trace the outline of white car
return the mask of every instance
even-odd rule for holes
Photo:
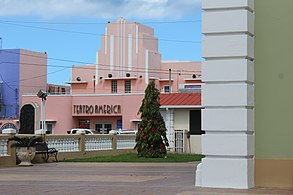
[[[118,129],[116,130],[112,130],[108,133],[111,134],[115,134],[113,135],[122,134],[129,134],[132,135],[130,134],[135,135],[137,132],[137,130],[130,130],[122,129]]]
[[[75,128],[76,129],[71,129],[69,132],[69,134],[94,134],[93,130],[89,129]]]

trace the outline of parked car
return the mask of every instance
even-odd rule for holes
[[[70,134],[95,134],[96,131],[89,129],[75,128],[76,129],[72,129],[66,133]]]
[[[117,130],[112,130],[108,133],[111,134],[115,134],[113,135],[122,134],[130,134],[135,135],[137,132],[137,130],[133,130],[119,129],[115,129]]]

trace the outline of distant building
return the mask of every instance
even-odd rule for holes
[[[9,120],[16,125],[16,122],[10,119],[18,119],[19,115],[19,107],[22,103],[21,96],[26,93],[35,93],[42,88],[46,88],[47,80],[47,54],[43,53],[30,51],[22,49],[2,49],[0,52],[0,102],[1,106],[0,113],[0,128],[7,123]]]
[[[70,93],[71,87],[69,86],[61,85],[51,84],[47,84],[46,90],[48,93],[49,94],[60,94],[60,95],[64,94],[68,94]]]
[[[148,84],[151,80],[155,81],[156,87],[160,90],[162,94],[170,94],[171,99],[175,97],[171,94],[183,93],[198,93],[197,97],[193,95],[181,96],[189,100],[196,99],[200,98],[201,82],[201,62],[161,61],[161,55],[158,50],[158,40],[154,35],[154,29],[147,26],[121,18],[116,22],[112,22],[107,24],[105,35],[102,35],[102,44],[101,48],[96,55],[96,63],[80,66],[72,66],[72,71],[71,80],[67,83],[71,85],[71,93],[66,95],[57,95],[49,94],[46,101],[46,120],[47,128],[53,133],[60,134],[64,133],[73,128],[86,128],[93,129],[101,133],[107,133],[112,129],[130,129],[137,130],[140,121],[139,108],[144,97],[144,91]],[[194,115],[190,114],[191,110],[201,110],[201,100],[197,101],[178,101],[170,105],[166,104],[162,105],[162,114],[165,120],[168,131],[168,137],[173,148],[174,146],[174,128],[185,130],[190,130],[190,126],[191,116],[202,117],[199,115]],[[35,96],[27,95],[23,97],[23,106],[30,106],[38,116],[34,118],[39,120],[40,106],[40,99]],[[182,121],[180,116],[188,117]],[[40,121],[36,121],[36,130]],[[178,117],[178,120],[174,119],[174,115]],[[181,121],[174,125],[174,121]]]

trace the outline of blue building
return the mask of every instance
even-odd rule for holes
[[[28,93],[37,93],[39,89],[46,89],[47,77],[47,54],[20,49],[4,49],[0,51],[0,102],[1,106],[0,113],[0,119],[17,119],[19,116],[19,105],[21,105],[21,95]]]

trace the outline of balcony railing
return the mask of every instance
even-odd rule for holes
[[[76,158],[89,157],[101,155],[112,155],[125,152],[132,152],[135,145],[135,135],[102,135],[98,134],[92,135],[70,135],[66,134],[62,135],[54,135],[49,134],[44,137],[47,144],[50,149],[52,147],[58,149],[58,159],[61,160]],[[15,152],[14,148],[10,148],[11,142],[8,141],[8,138],[14,135],[0,135],[0,162],[0,166],[15,166],[16,162],[15,156]],[[29,136],[36,136],[32,135],[16,134],[20,137]]]

